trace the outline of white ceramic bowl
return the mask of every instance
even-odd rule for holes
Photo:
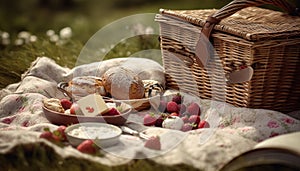
[[[118,143],[119,142],[119,138],[122,133],[122,130],[118,127],[110,124],[93,122],[87,122],[85,123],[80,123],[72,125],[67,127],[65,131],[67,138],[70,144],[74,146],[78,146],[79,144],[85,140],[90,139],[94,140],[95,144],[99,146],[100,148],[112,146]]]

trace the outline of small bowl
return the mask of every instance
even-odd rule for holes
[[[95,144],[103,148],[103,147],[107,147],[115,145],[119,142],[119,138],[122,134],[122,130],[118,127],[110,124],[93,122],[87,122],[89,123],[84,123],[74,124],[70,126],[67,127],[65,131],[67,139],[71,145],[76,147],[84,141],[88,139],[89,139],[93,140]],[[80,134],[75,134],[78,133]]]
[[[110,116],[93,116],[95,117],[80,115],[76,115],[61,113],[51,110],[43,106],[43,111],[45,115],[45,116],[52,124],[61,125],[65,125],[67,126],[73,124],[87,122],[95,122],[106,123],[116,125],[122,125],[126,122],[128,117],[132,110],[132,107],[128,104],[120,102],[116,102],[117,106],[122,106],[123,111],[119,111],[122,113],[120,115]]]

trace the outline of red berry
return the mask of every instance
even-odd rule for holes
[[[199,115],[199,117],[201,113],[200,106],[196,103],[191,103],[187,108],[188,113],[191,115]]]
[[[102,114],[104,116],[113,116],[120,115],[120,112],[115,108],[113,107],[109,109],[109,111]]]
[[[44,131],[46,132],[42,132],[39,137],[42,138],[49,140],[52,140],[53,139],[53,135],[52,132],[48,131]]]
[[[66,126],[62,125],[58,127],[57,130],[59,132],[59,136],[60,136],[62,141],[66,141],[67,139],[65,132]]]
[[[88,139],[88,140],[83,141],[82,143],[77,146],[77,150],[83,153],[91,154],[95,154],[97,151],[96,145],[94,144],[93,140]]]
[[[185,132],[189,131],[193,129],[193,125],[189,123],[186,123],[182,126],[181,131]]]
[[[143,119],[143,124],[146,126],[150,126],[155,125],[157,118],[153,115],[155,114],[150,113],[152,114],[146,114]]]
[[[60,102],[62,106],[65,110],[70,109],[72,105],[72,102],[70,100],[66,99],[61,99]]]
[[[173,112],[168,116],[179,116],[179,113],[175,112]]]
[[[53,134],[52,135],[52,141],[55,142],[60,142],[61,141],[61,137],[57,135]]]
[[[159,136],[153,136],[151,137],[145,142],[144,147],[155,150],[161,150],[161,145]]]
[[[172,101],[178,104],[181,104],[181,100],[182,96],[178,93],[179,94],[174,95],[172,99]]]
[[[70,114],[74,114],[74,115],[79,113],[80,112],[80,108],[78,104],[77,103],[73,103],[71,107],[70,108]]]
[[[200,121],[200,117],[197,115],[191,115],[188,120],[190,122],[188,123],[194,124],[198,126],[198,125]]]
[[[176,112],[176,114],[179,110],[178,111],[178,106],[176,102],[171,101],[167,103],[167,112],[171,113]]]
[[[210,126],[208,122],[204,120],[201,120],[199,124],[198,123],[198,128],[209,128]]]
[[[164,120],[162,116],[160,116],[156,119],[155,126],[158,127],[162,127],[162,123]]]

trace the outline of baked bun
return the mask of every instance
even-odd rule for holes
[[[45,99],[44,98],[43,103],[46,108],[60,113],[64,113],[65,111],[61,104],[60,100],[55,98],[48,98],[50,99]]]
[[[145,90],[144,87],[142,80],[131,70],[126,68],[120,67],[114,67],[109,69],[103,74],[102,78],[102,82],[105,89],[113,98],[121,100],[134,99],[140,99],[144,97]]]
[[[68,86],[66,87],[65,88],[66,91],[74,96],[84,97],[90,94],[96,93],[102,95],[102,96],[106,96],[107,94],[102,83],[102,81],[100,77],[88,76],[82,76],[78,77],[74,77],[71,81],[68,82]]]

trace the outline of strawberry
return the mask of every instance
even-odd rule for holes
[[[204,120],[201,120],[199,124],[198,123],[198,128],[209,128],[210,126],[208,122]]]
[[[156,119],[155,126],[158,127],[162,127],[162,123],[164,120],[162,116],[160,116]]]
[[[172,97],[172,101],[178,104],[181,104],[182,99],[181,101],[182,96],[178,93]]]
[[[60,142],[60,138],[56,135],[55,136],[52,132],[48,131],[45,131],[41,133],[39,137],[42,138],[43,138],[49,141],[56,143]]]
[[[79,105],[77,103],[73,103],[71,107],[70,108],[70,114],[76,115],[76,112],[77,114],[80,110]]]
[[[157,119],[155,125],[157,127],[162,127],[162,124],[165,119],[170,115],[166,113],[161,113],[161,114]]]
[[[171,113],[180,111],[178,110],[178,106],[176,102],[171,101],[167,103],[167,112]]]
[[[197,115],[191,115],[188,120],[189,123],[194,124],[198,126],[198,125],[200,121],[200,117]]]
[[[146,114],[143,119],[143,124],[146,126],[150,126],[155,125],[157,119],[154,114],[155,113],[149,113],[151,114]]]
[[[181,131],[185,132],[189,131],[193,129],[193,125],[189,123],[186,123],[182,126]]]
[[[159,105],[158,110],[161,112],[165,112],[166,110],[167,102],[163,100],[161,100]]]
[[[161,145],[159,136],[153,136],[151,137],[145,142],[144,147],[155,150],[161,150]]]
[[[59,132],[59,137],[60,137],[62,141],[66,141],[67,139],[65,132],[66,126],[62,125],[57,128],[57,132]]]
[[[70,100],[66,99],[61,99],[60,102],[62,106],[65,110],[70,109],[72,105],[72,102]]]
[[[53,140],[53,136],[52,132],[48,131],[44,131],[46,132],[42,132],[39,137],[42,138],[49,140]]]
[[[188,113],[191,115],[199,115],[199,117],[201,113],[200,106],[196,103],[191,103],[187,108]]]
[[[120,112],[115,108],[113,107],[109,109],[108,112],[103,113],[102,115],[105,116],[113,116],[120,115]]]
[[[173,112],[168,116],[179,116],[179,113],[175,112]]]
[[[97,151],[97,147],[93,140],[87,139],[89,140],[85,140],[77,146],[77,150],[83,153],[91,154],[95,154]]]

